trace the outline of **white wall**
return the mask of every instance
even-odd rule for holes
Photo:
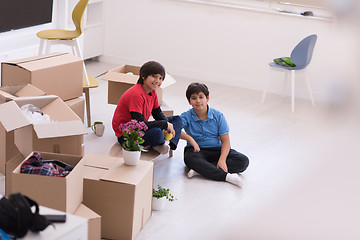
[[[190,3],[173,0],[139,0],[135,1],[115,0],[106,0],[104,9],[105,15],[105,51],[101,60],[121,64],[133,64],[140,65],[149,60],[156,60],[162,63],[171,74],[190,78],[201,81],[209,81],[259,90],[263,89],[263,83],[267,76],[267,63],[276,57],[288,56],[295,45],[304,37],[313,33],[318,34],[318,41],[314,51],[313,60],[308,69],[308,75],[311,80],[317,100],[328,100],[329,92],[338,91],[344,81],[356,67],[354,63],[359,62],[358,55],[359,37],[353,35],[353,28],[345,28],[346,24],[341,24],[311,19],[306,17],[265,13]],[[53,23],[4,33],[0,33],[0,62],[37,55],[39,42],[36,33],[41,30],[57,27],[64,28],[60,23],[64,22],[64,7],[63,0],[54,0],[54,8]],[[282,92],[283,76],[275,72],[270,91],[278,93]],[[307,90],[303,81],[297,81],[297,97],[308,97]],[[356,19],[352,22],[360,22]]]
[[[157,60],[163,64],[169,73],[194,79],[214,82],[261,90],[267,75],[267,63],[276,57],[288,56],[295,45],[304,37],[314,33],[318,34],[318,41],[315,47],[312,63],[308,66],[308,75],[311,79],[316,98],[322,100],[326,98],[329,87],[328,83],[334,79],[333,69],[337,67],[336,59],[349,51],[342,48],[349,46],[350,37],[342,37],[342,43],[335,41],[334,36],[340,34],[337,25],[329,21],[316,20],[300,16],[261,13],[250,11],[167,0],[145,0],[129,1],[107,0],[105,8],[105,53],[101,60],[121,64],[135,64],[139,65],[149,60]],[[307,91],[304,81],[298,81],[297,96],[307,97]],[[281,93],[283,81],[274,80],[270,91]],[[275,73],[274,78],[283,76]]]

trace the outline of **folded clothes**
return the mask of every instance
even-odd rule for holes
[[[42,156],[40,153],[35,152],[30,158],[25,161],[24,162],[21,167],[21,173],[29,174],[44,175],[49,176],[64,177],[70,173],[70,171],[75,167],[67,164],[57,160],[53,160],[43,161]]]
[[[293,62],[290,57],[282,57],[280,58],[275,58],[273,61],[278,64],[288,67],[296,67],[296,66]]]

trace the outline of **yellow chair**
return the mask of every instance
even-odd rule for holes
[[[49,53],[50,51],[50,46],[53,45],[60,44],[70,46],[74,55],[80,57],[82,60],[83,58],[79,45],[78,38],[82,33],[82,22],[84,13],[89,1],[90,0],[80,0],[74,8],[72,14],[72,19],[76,29],[74,30],[53,29],[45,30],[38,32],[37,35],[40,38],[39,55]],[[91,125],[90,108],[90,102],[89,89],[92,88],[98,87],[98,83],[96,79],[87,75],[87,72],[85,67],[85,63],[83,63],[84,78],[83,81],[83,91],[85,94],[87,118],[88,127],[92,126]]]

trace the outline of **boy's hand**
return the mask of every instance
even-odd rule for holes
[[[199,152],[200,150],[200,148],[195,140],[193,141],[192,141],[189,143],[193,146],[194,150],[193,152]]]
[[[168,121],[167,125],[168,123],[167,132],[173,134],[174,137],[175,135],[175,131],[173,127],[173,124],[169,122]]]
[[[217,164],[217,167],[225,171],[226,172],[228,172],[228,170],[227,166],[226,161],[223,161],[219,160]]]

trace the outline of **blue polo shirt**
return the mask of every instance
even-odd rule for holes
[[[182,120],[183,127],[186,133],[194,138],[194,139],[198,144],[200,148],[215,147],[221,147],[220,135],[223,135],[229,133],[229,128],[226,120],[223,114],[219,111],[208,106],[208,112],[207,119],[204,121],[198,118],[198,117],[192,108],[186,112],[182,113],[180,116]],[[188,141],[187,145],[191,146]]]

